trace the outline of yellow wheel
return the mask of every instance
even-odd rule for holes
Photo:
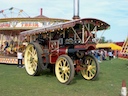
[[[59,82],[63,84],[68,84],[66,85],[70,84],[70,83],[74,77],[75,70],[74,67],[72,59],[68,56],[66,55],[62,55],[57,59],[55,67],[55,73],[57,78]]]
[[[85,59],[84,63],[82,67],[83,67],[81,71],[81,73],[84,78],[84,79],[89,80],[94,80],[98,77],[99,71],[99,64],[94,56],[90,55],[87,55],[86,54]]]
[[[28,74],[33,76],[38,75],[39,75],[42,70],[41,67],[42,60],[41,53],[40,51],[39,53],[40,49],[39,51],[40,47],[38,43],[31,43],[27,46],[24,56],[25,64],[25,68]]]

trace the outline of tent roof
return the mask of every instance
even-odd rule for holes
[[[49,18],[43,15],[39,15],[33,18]]]
[[[113,50],[121,50],[121,46],[119,46],[113,43],[100,43],[96,45],[96,48],[111,48]]]

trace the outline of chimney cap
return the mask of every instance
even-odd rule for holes
[[[80,19],[80,17],[78,16],[73,16],[72,20],[73,18],[73,20]]]

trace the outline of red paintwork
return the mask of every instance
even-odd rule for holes
[[[53,51],[50,55],[50,62],[51,64],[55,64],[55,63],[57,59],[60,55],[67,54],[67,52],[66,52],[68,47],[62,47],[57,50]]]
[[[116,42],[114,43],[122,47],[124,43],[125,42]]]
[[[75,49],[83,49],[90,50],[94,50],[96,48],[96,44],[92,43],[94,44],[87,44],[79,45],[75,45]]]
[[[67,54],[67,51],[68,47],[61,47],[59,50],[59,56],[63,54]]]

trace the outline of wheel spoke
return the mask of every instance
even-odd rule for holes
[[[69,72],[65,73],[66,80],[69,79],[69,74],[67,73]]]
[[[91,69],[96,69],[96,67],[97,66],[93,65],[92,64]]]
[[[95,74],[96,73],[96,69],[93,68],[92,70]]]
[[[36,55],[36,50],[32,47],[30,47],[28,51],[28,55],[29,54],[32,56]]]
[[[31,50],[28,50],[28,54],[32,56],[33,55]]]
[[[90,58],[89,60],[89,65],[93,64],[92,63],[92,60]]]
[[[63,64],[65,65],[62,66],[66,66],[67,61],[65,60],[63,60]]]
[[[34,58],[33,63],[35,63],[36,66],[38,62],[38,61],[39,60],[35,59]]]
[[[91,70],[87,71],[89,72],[89,77],[93,77],[94,75],[94,74]]]
[[[60,78],[64,79],[64,73],[63,73],[59,75],[62,77]]]
[[[37,62],[33,61],[33,66],[36,67],[37,66]]]
[[[62,62],[59,62],[59,67],[62,68],[63,64],[62,66]]]
[[[59,66],[58,71],[62,73],[63,71],[62,72],[62,67],[60,67]]]
[[[36,70],[37,69],[33,69],[34,73]]]
[[[28,61],[26,62],[30,62],[30,58],[25,59]]]
[[[33,56],[33,61],[37,62],[38,60],[37,56],[35,56],[37,55]]]

